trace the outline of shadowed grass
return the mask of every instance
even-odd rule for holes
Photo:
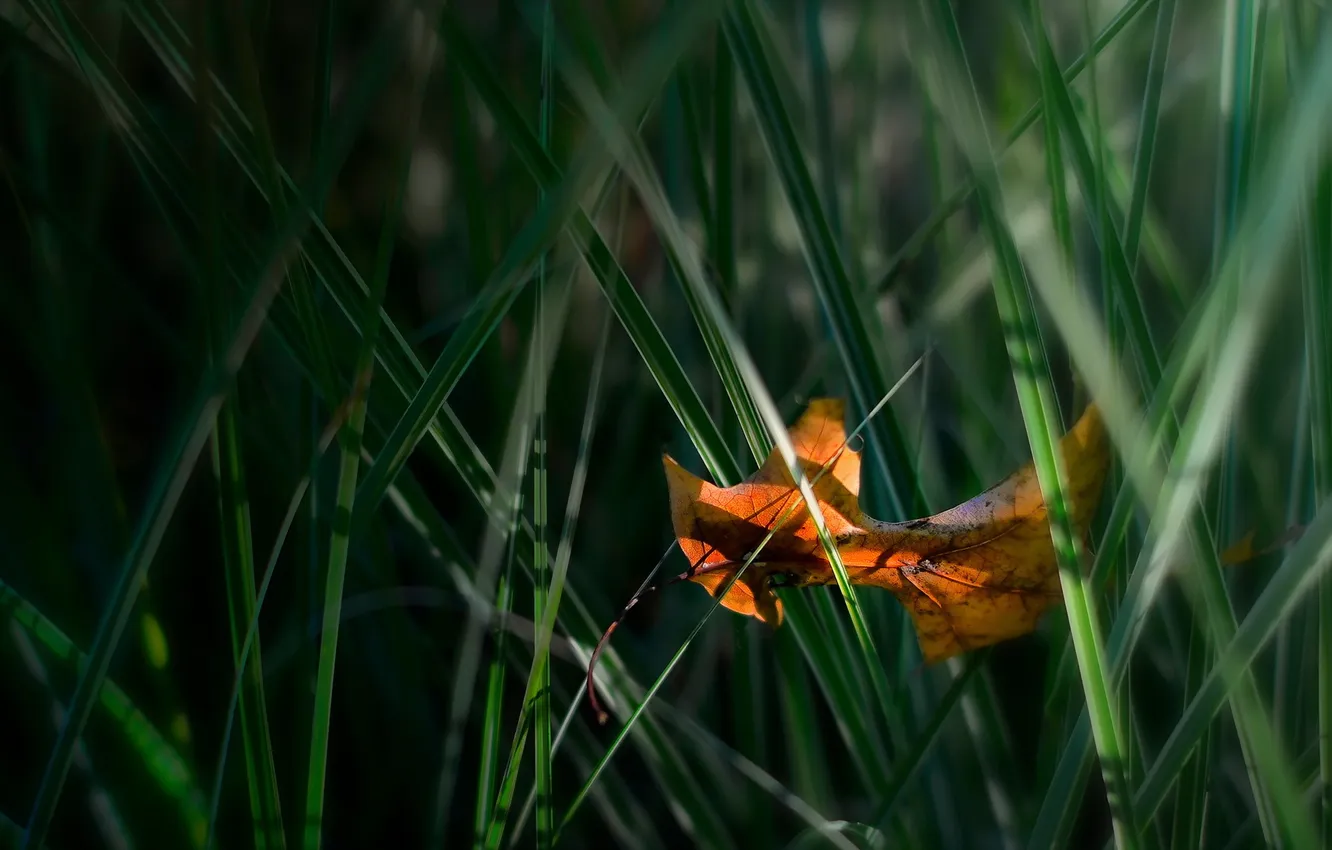
[[[726,847],[1317,846],[1329,836],[1329,695],[1328,344],[1328,32],[1318,4],[1049,3],[615,2],[525,0],[486,7],[429,4],[98,4],[21,0],[0,13],[0,223],[8,223],[0,341],[11,378],[0,396],[0,607],[16,638],[0,651],[14,751],[0,780],[1,843],[322,845]],[[961,502],[1032,456],[1050,504],[1067,605],[1031,635],[940,666],[922,666],[913,627],[890,594],[847,586],[784,590],[781,630],[725,613],[692,586],[642,598],[604,653],[594,683],[617,728],[598,728],[581,688],[593,643],[657,558],[678,573],[659,461],[664,450],[727,487],[769,454],[810,396],[846,396],[866,432],[865,505],[901,520]],[[1090,538],[1074,541],[1059,509],[1058,421],[1091,398],[1102,409],[1118,465]],[[1247,539],[1258,554],[1230,566],[1216,550]],[[415,45],[439,39],[439,66],[423,65]],[[920,390],[890,397],[889,377],[906,373]],[[212,481],[191,476],[211,436]]]

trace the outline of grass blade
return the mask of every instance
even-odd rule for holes
[[[355,387],[347,420],[340,433],[341,452],[332,535],[330,539],[311,733],[302,839],[308,850],[318,850],[322,842],[328,746],[331,722],[333,688],[347,563],[353,529],[352,520],[365,430],[369,385],[372,377],[379,329],[379,310],[385,297],[411,163],[411,155],[427,83],[433,64],[436,42],[432,28],[421,31],[411,49],[418,62],[407,119],[406,140],[396,172],[395,187],[388,200],[373,269],[370,305],[372,310],[370,323],[363,331],[354,374]]]
[[[801,149],[774,70],[775,52],[766,36],[760,16],[750,0],[736,0],[724,16],[723,29],[757,112],[765,146],[780,177],[782,188],[798,222],[814,288],[828,318],[853,401],[863,415],[887,394],[889,383],[865,317],[869,312],[861,306],[846,268],[832,226],[825,213]],[[891,411],[871,422],[868,432],[869,452],[878,459],[879,480],[887,493],[889,512],[896,519],[914,515],[913,510],[924,501],[915,484],[904,482],[891,471],[912,469],[911,457]]]
[[[595,183],[595,172],[602,155],[601,145],[594,141],[585,144],[560,182],[514,240],[504,260],[480,292],[437,359],[420,391],[416,394],[399,424],[395,427],[361,488],[368,504],[376,504],[428,428],[432,419],[481,345],[517,297],[536,264],[537,257],[573,216],[584,192]],[[713,13],[702,4],[690,4],[654,33],[653,41],[623,87],[623,96],[615,108],[619,116],[636,116],[656,82],[664,80],[692,38]],[[452,22],[445,12],[444,26]]]
[[[69,704],[69,710],[35,796],[21,848],[43,847],[73,756],[75,746],[107,676],[108,668],[145,578],[225,397],[229,386],[259,332],[285,273],[285,257],[280,254],[278,262],[263,276],[230,337],[220,364],[205,376],[172,450],[168,453],[130,549],[125,558],[118,583],[99,626],[89,657]]]
[[[535,424],[533,471],[534,580],[533,587],[533,621],[544,625],[547,620],[553,625],[558,606],[558,596],[553,594],[547,545],[548,512],[546,423],[545,416],[547,385],[544,369],[538,368],[533,388]],[[536,647],[533,664],[538,673],[535,679],[535,692],[532,696],[535,733],[535,774],[537,847],[542,850],[550,847],[554,829],[552,774],[552,722],[550,700],[549,637],[544,648],[539,641]],[[543,149],[549,147],[555,97],[552,64],[554,26],[551,0],[545,0],[542,22],[541,53],[541,96],[538,136]],[[544,253],[538,261],[536,307],[534,322],[535,350],[544,352],[545,314],[544,309],[547,257]]]

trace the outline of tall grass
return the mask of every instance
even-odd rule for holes
[[[1040,1],[670,0],[243,4],[18,0],[0,5],[0,243],[8,372],[0,421],[0,598],[5,754],[0,780],[0,845],[20,847],[581,847],[1318,847],[1332,842],[1332,511],[1332,169],[1332,17],[1320,2]],[[853,586],[825,535],[835,586],[781,591],[787,622],[777,631],[727,612],[688,583],[641,597],[615,632],[594,678],[607,725],[584,702],[585,673],[596,641],[640,586],[680,572],[660,462],[663,450],[721,486],[737,483],[773,451],[792,462],[784,427],[817,395],[845,396],[864,454],[864,504],[874,517],[909,520],[963,501],[1032,458],[1049,504],[1064,600],[1035,634],[926,667],[908,617],[889,593]],[[1068,526],[1056,439],[1089,400],[1103,411],[1116,455],[1101,513],[1086,540]],[[1247,540],[1254,555],[1235,564],[1220,553]]]

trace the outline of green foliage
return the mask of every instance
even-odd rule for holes
[[[8,376],[0,395],[0,675],[6,746],[0,778],[0,846],[266,847],[1081,847],[1327,847],[1332,833],[1332,243],[1332,13],[1314,0],[1214,4],[791,0],[502,0],[496,3],[85,3],[24,0],[0,5],[0,292]],[[1117,466],[1091,539],[1077,540],[1053,510],[1065,601],[1035,634],[940,666],[923,667],[910,624],[891,595],[849,585],[782,592],[787,624],[775,632],[722,611],[690,584],[642,598],[615,632],[595,676],[607,726],[586,706],[584,680],[593,645],[639,586],[685,569],[672,540],[660,452],[731,485],[785,438],[784,424],[814,395],[844,395],[865,442],[864,499],[871,515],[902,520],[961,502],[1032,456],[1052,506],[1063,490],[1052,442],[1088,399],[1101,405]],[[1231,567],[1217,553],[1247,534],[1283,544]]]

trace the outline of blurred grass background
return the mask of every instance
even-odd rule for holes
[[[1325,160],[1332,103],[1332,20],[1321,2],[850,0],[499,0],[493,3],[0,0],[1,349],[9,366],[0,400],[1,844],[26,847],[1100,847],[1332,847],[1332,583],[1324,582],[1332,524],[1332,179]],[[848,397],[853,427],[890,396],[865,426],[864,503],[873,517],[921,517],[965,500],[1034,457],[1049,501],[1063,489],[1050,447],[1091,398],[1103,408],[1118,458],[1089,547],[1056,532],[1066,601],[1034,635],[925,668],[903,608],[877,589],[782,591],[788,622],[778,631],[722,611],[692,585],[645,597],[617,632],[597,676],[611,722],[599,727],[581,691],[591,646],[663,556],[668,575],[686,566],[673,544],[660,453],[723,485],[750,473],[811,396]],[[1226,566],[1217,554],[1251,534],[1256,557]]]

